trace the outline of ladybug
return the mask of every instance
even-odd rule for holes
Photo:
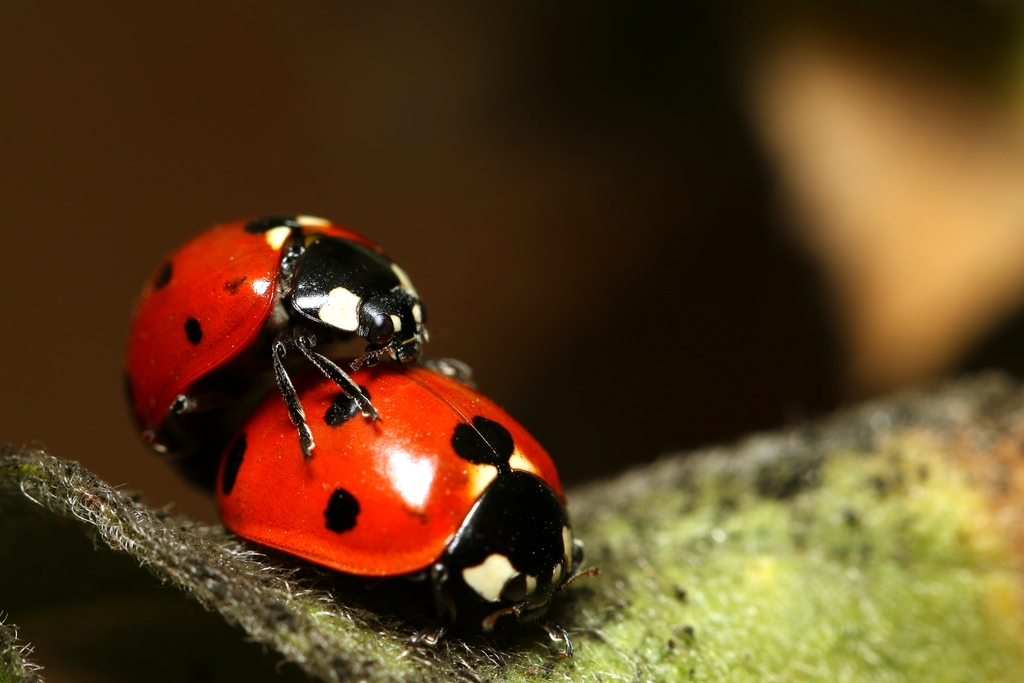
[[[318,446],[317,458],[300,458],[286,409],[279,400],[264,400],[226,449],[217,474],[216,494],[225,526],[239,536],[341,572],[366,577],[405,577],[429,582],[440,624],[419,634],[416,640],[433,644],[451,625],[490,632],[503,617],[513,617],[521,623],[536,622],[563,645],[562,656],[572,656],[572,644],[563,628],[543,619],[551,598],[578,577],[595,571],[583,571],[583,544],[575,539],[557,471],[545,450],[501,408],[461,382],[422,365],[404,367],[389,364],[358,370],[352,377],[374,401],[380,421],[354,419],[361,412],[356,400],[316,373],[301,376],[297,389]]]
[[[361,337],[369,343],[357,364],[371,364],[384,354],[403,364],[416,361],[427,338],[423,308],[408,275],[367,238],[323,219],[306,216],[269,216],[215,226],[188,241],[160,265],[145,287],[136,308],[127,346],[126,369],[129,399],[144,439],[158,452],[183,454],[208,448],[218,427],[230,434],[262,390],[271,385],[271,371],[299,436],[302,453],[308,458],[316,445],[288,372],[296,363],[312,363],[355,401],[363,415],[375,420],[379,413],[346,372],[316,349],[318,345]]]

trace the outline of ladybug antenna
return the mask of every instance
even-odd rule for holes
[[[578,569],[569,576],[565,580],[557,589],[557,594],[561,594],[566,588],[577,580],[583,577],[590,577],[600,575],[600,567],[590,567],[585,569]]]
[[[518,619],[523,609],[522,603],[518,603],[511,606],[497,610],[483,619],[481,626],[482,630],[486,633],[491,632],[494,628],[497,621],[500,617],[510,614],[514,614]]]

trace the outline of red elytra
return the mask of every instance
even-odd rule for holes
[[[267,235],[245,231],[248,220],[218,225],[194,237],[169,257],[146,285],[137,304],[130,330],[126,356],[126,370],[134,416],[145,437],[152,442],[178,396],[188,394],[194,384],[239,356],[255,342],[271,313],[279,281],[282,245]],[[304,232],[340,237],[367,246],[380,254],[381,248],[355,232],[320,219],[310,219],[303,223]],[[190,319],[196,322],[191,331],[188,326]],[[191,341],[200,336],[202,344]]]
[[[393,576],[421,570],[438,560],[486,488],[498,475],[494,465],[476,464],[460,457],[451,444],[456,426],[481,418],[499,423],[511,437],[515,448],[508,462],[513,471],[530,472],[545,483],[564,506],[563,492],[552,460],[532,436],[493,402],[457,381],[420,366],[402,368],[389,364],[357,371],[352,378],[367,390],[380,415],[380,420],[347,419],[336,427],[326,422],[334,400],[348,401],[334,384],[316,373],[304,375],[297,384],[318,447],[312,458],[303,457],[284,403],[275,395],[262,402],[228,448],[218,471],[217,496],[225,526],[240,536],[346,573],[368,576]],[[345,491],[352,525],[342,532],[328,528],[326,516],[334,492]]]

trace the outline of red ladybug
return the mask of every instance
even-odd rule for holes
[[[307,457],[315,444],[283,360],[288,353],[295,350],[355,399],[364,415],[376,419],[376,409],[342,369],[314,348],[320,343],[362,337],[369,342],[362,364],[385,354],[404,364],[417,360],[427,335],[423,326],[424,312],[415,289],[403,270],[384,255],[378,246],[356,233],[319,218],[274,216],[216,226],[185,243],[159,267],[142,292],[131,327],[126,356],[127,383],[134,414],[145,440],[157,451],[182,453],[208,447],[218,426],[242,419],[248,408],[244,401],[268,385],[271,368]]]
[[[548,453],[518,424],[493,402],[456,380],[422,366],[402,368],[390,364],[360,370],[352,376],[373,399],[380,421],[353,419],[360,410],[351,398],[316,373],[303,376],[298,391],[318,446],[316,458],[301,458],[286,409],[279,400],[264,400],[237,435],[221,460],[216,489],[224,524],[237,535],[349,574],[378,577],[406,575],[429,579],[442,623],[491,630],[502,616],[513,615],[522,623],[541,619],[553,595],[582,573],[583,547],[574,537],[558,475]],[[564,641],[564,655],[571,655],[572,647],[565,631],[551,622],[539,621],[551,636]],[[443,625],[420,639],[432,641],[443,633]]]

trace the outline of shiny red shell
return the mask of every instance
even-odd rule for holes
[[[137,304],[130,330],[126,356],[126,369],[135,417],[144,434],[151,434],[161,426],[177,396],[188,392],[196,382],[229,362],[254,344],[270,314],[278,290],[279,270],[283,247],[266,234],[254,234],[246,231],[246,220],[216,226],[194,237],[166,259],[147,283]],[[379,247],[357,233],[319,219],[301,220],[304,234],[325,234],[355,241],[380,251]]]
[[[369,576],[392,576],[420,570],[437,561],[487,485],[498,474],[495,466],[474,464],[458,456],[451,443],[456,426],[480,416],[497,422],[509,431],[515,445],[510,466],[535,473],[562,498],[562,488],[550,457],[529,433],[490,400],[457,381],[422,367],[401,368],[390,363],[354,373],[355,382],[366,388],[382,419],[373,422],[357,414],[334,428],[324,419],[340,389],[318,373],[306,374],[297,387],[318,447],[310,459],[303,457],[283,400],[275,394],[265,399],[227,450],[218,471],[217,496],[225,526],[240,536],[346,573]],[[328,529],[324,517],[333,493],[341,488],[359,504],[353,527],[341,533]]]

